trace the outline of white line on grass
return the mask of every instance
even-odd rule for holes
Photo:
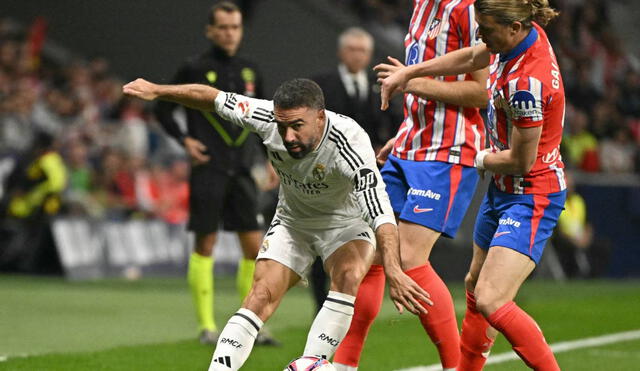
[[[633,340],[640,339],[640,330],[629,331],[600,336],[556,343],[549,345],[554,353],[559,353],[584,348],[600,346],[615,343]],[[494,364],[506,362],[519,359],[518,355],[512,351],[490,356],[486,363],[487,364]],[[402,369],[395,371],[437,371],[442,370],[442,366],[438,363],[433,365],[425,366],[420,366]]]

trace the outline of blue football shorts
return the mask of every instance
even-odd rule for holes
[[[542,255],[546,242],[552,234],[564,205],[566,197],[566,191],[548,194],[529,194],[521,195],[502,192],[496,188],[492,181],[484,198],[477,216],[474,233],[474,241],[481,248],[486,250],[493,246],[500,246],[515,250],[529,257],[538,265]]]
[[[475,168],[461,165],[435,161],[420,161],[402,160],[390,154],[381,172],[392,207],[399,219],[418,224],[442,233],[446,237],[453,238],[457,231],[472,200],[479,178]]]

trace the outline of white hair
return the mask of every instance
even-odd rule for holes
[[[374,44],[374,40],[370,33],[360,27],[350,27],[341,33],[338,39],[338,49],[342,49],[345,45],[348,39],[353,38],[362,38],[366,39],[370,49],[373,49]]]

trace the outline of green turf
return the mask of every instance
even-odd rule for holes
[[[0,355],[9,358],[0,364],[0,370],[206,370],[213,350],[195,341],[196,325],[186,284],[182,279],[147,279],[136,281],[67,282],[61,279],[0,276]],[[578,282],[562,284],[532,281],[526,283],[518,299],[519,304],[535,318],[543,329],[549,344],[640,328],[640,285],[636,282]],[[388,370],[437,363],[437,354],[413,315],[397,315],[387,300],[381,314],[373,327],[364,351],[360,370]],[[308,290],[296,287],[287,296],[269,324],[276,336],[286,344],[281,348],[256,347],[243,370],[278,370],[302,351],[313,313],[313,306]],[[592,348],[579,349],[558,354],[558,359],[564,370],[635,370],[640,359],[640,341],[636,340]],[[234,291],[232,278],[217,279],[217,317],[220,327],[238,306],[239,300]],[[487,370],[527,370],[520,360],[486,366]],[[464,296],[460,286],[453,285],[453,293],[459,314],[464,311]],[[510,351],[508,343],[500,336],[493,350],[494,354]]]

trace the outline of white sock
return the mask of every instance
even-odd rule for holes
[[[252,350],[256,337],[263,323],[257,315],[250,310],[241,307],[229,320],[221,333],[217,344],[209,367],[209,371],[226,371],[231,370],[236,371],[244,364]]]
[[[328,295],[321,309],[316,316],[308,335],[307,341],[303,355],[306,356],[316,356],[331,359],[338,346],[345,336],[350,326],[354,311],[355,296],[348,295],[334,291],[329,291]]]
[[[336,371],[357,371],[358,369],[358,367],[354,367],[334,362],[333,365]]]

